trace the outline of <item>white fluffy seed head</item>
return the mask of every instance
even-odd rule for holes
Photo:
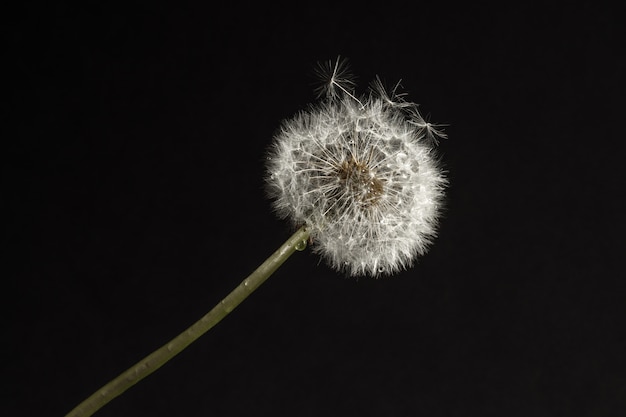
[[[379,80],[375,82],[369,94],[359,97],[346,88],[351,84],[337,82],[340,77],[329,77],[325,98],[294,117],[283,122],[268,153],[266,179],[268,194],[278,215],[290,219],[294,226],[306,225],[310,228],[314,251],[319,254],[334,268],[354,276],[368,275],[373,276],[389,275],[409,267],[419,255],[424,254],[435,236],[446,180],[438,165],[431,140],[439,132],[421,117],[415,104],[406,102],[393,91],[390,95],[383,88]],[[338,62],[334,68],[344,71],[345,62]]]

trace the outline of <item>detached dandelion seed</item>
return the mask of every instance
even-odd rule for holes
[[[280,217],[289,218],[295,226],[306,225],[310,230],[314,252],[319,253],[335,269],[353,276],[369,275],[374,276],[389,275],[412,266],[417,257],[425,253],[435,236],[446,180],[438,164],[433,146],[437,136],[443,136],[436,126],[423,120],[415,104],[404,100],[404,96],[396,93],[399,83],[390,93],[386,92],[378,78],[373,82],[368,94],[357,97],[345,60],[338,59],[335,63],[323,64],[319,73],[328,77],[321,100],[282,124],[269,151],[267,167],[267,189],[275,210]]]

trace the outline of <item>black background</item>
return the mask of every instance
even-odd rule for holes
[[[110,379],[196,321],[290,236],[290,225],[276,219],[263,192],[263,156],[278,124],[314,100],[311,71],[317,61],[347,56],[363,90],[377,74],[392,85],[400,79],[407,94],[432,121],[449,125],[439,148],[450,182],[440,234],[430,252],[408,271],[382,280],[347,278],[331,270],[309,251],[296,254],[228,317],[172,361],[102,409],[97,416],[242,416],[275,415],[314,416],[622,416],[626,411],[626,291],[622,261],[624,229],[620,169],[623,162],[624,26],[618,10],[584,5],[553,8],[522,2],[497,6],[407,3],[348,6],[313,3],[252,6],[227,2],[205,5],[24,3],[2,17],[6,42],[2,168],[3,268],[2,416],[61,416]]]

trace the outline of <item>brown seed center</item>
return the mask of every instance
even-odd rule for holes
[[[384,189],[383,182],[375,176],[366,163],[356,160],[353,156],[351,158],[342,162],[338,167],[337,172],[339,180],[344,186],[352,197],[356,199],[362,207],[370,207],[375,204],[381,199]]]

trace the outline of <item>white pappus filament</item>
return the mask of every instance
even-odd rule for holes
[[[377,79],[369,93],[358,97],[349,88],[354,85],[350,80],[341,78],[337,71],[345,71],[345,62],[339,60],[326,66],[329,71],[325,97],[290,119],[283,121],[268,153],[266,179],[268,194],[278,215],[290,219],[294,226],[307,225],[311,230],[314,252],[318,253],[335,269],[356,276],[367,275],[374,276],[389,275],[411,266],[419,254],[424,254],[435,236],[446,180],[438,164],[434,150],[434,135],[441,134],[421,117],[415,104],[405,101],[394,92],[388,94]]]

